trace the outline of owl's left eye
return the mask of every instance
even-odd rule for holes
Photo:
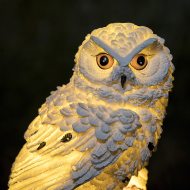
[[[101,53],[96,56],[96,60],[98,65],[101,69],[107,69],[111,68],[114,62],[114,61],[113,57],[108,54],[104,53]]]
[[[137,54],[132,60],[130,64],[131,66],[137,70],[141,70],[145,68],[148,62],[145,55],[143,54]]]

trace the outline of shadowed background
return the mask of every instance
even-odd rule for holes
[[[158,149],[150,160],[148,188],[150,190],[177,189],[175,188],[183,189],[188,185],[190,176],[189,171],[189,157],[190,153],[189,142],[190,137],[189,114],[189,96],[188,92],[189,88],[190,76],[189,72],[190,68],[189,56],[190,48],[190,27],[189,23],[190,17],[190,0],[162,0],[156,1],[148,0],[144,1],[124,0],[111,1],[91,0],[68,0],[70,1],[58,0],[53,1],[47,0],[0,0],[0,87],[1,91],[0,96],[0,113],[1,117],[0,124],[0,189],[3,190],[7,189],[8,176],[10,173],[11,166],[15,158],[25,141],[23,135],[29,124],[38,114],[38,109],[52,90],[56,90],[56,86],[68,83],[72,73],[72,69],[74,65],[74,56],[83,40],[86,35],[94,29],[100,27],[104,26],[112,22],[132,22],[138,25],[144,25],[150,27],[153,31],[166,40],[166,44],[170,49],[174,57],[173,61],[176,68],[174,87],[172,94],[170,94],[170,100],[163,128],[164,132],[158,146]]]

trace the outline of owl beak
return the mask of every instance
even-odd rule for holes
[[[120,80],[122,88],[124,88],[125,84],[125,83],[127,79],[126,75],[122,74],[124,75],[121,75],[121,82]]]

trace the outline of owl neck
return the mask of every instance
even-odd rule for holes
[[[80,74],[78,74],[75,72],[70,82],[74,87],[76,89],[87,98],[87,102],[91,103],[94,102],[105,105],[111,105],[115,107],[122,108],[131,109],[135,111],[141,109],[150,109],[159,120],[163,119],[165,115],[165,109],[167,105],[168,93],[168,91],[161,91],[160,89],[144,87],[136,89],[134,88],[126,93],[122,93],[117,91],[111,87],[107,86],[103,86],[103,87],[89,81]]]

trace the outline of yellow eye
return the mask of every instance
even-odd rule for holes
[[[145,55],[143,54],[139,54],[135,56],[132,60],[130,64],[131,66],[137,70],[141,70],[145,68],[148,62]]]
[[[96,60],[98,65],[101,69],[107,69],[111,68],[114,62],[114,61],[113,57],[108,54],[104,53],[101,53],[96,56]]]

